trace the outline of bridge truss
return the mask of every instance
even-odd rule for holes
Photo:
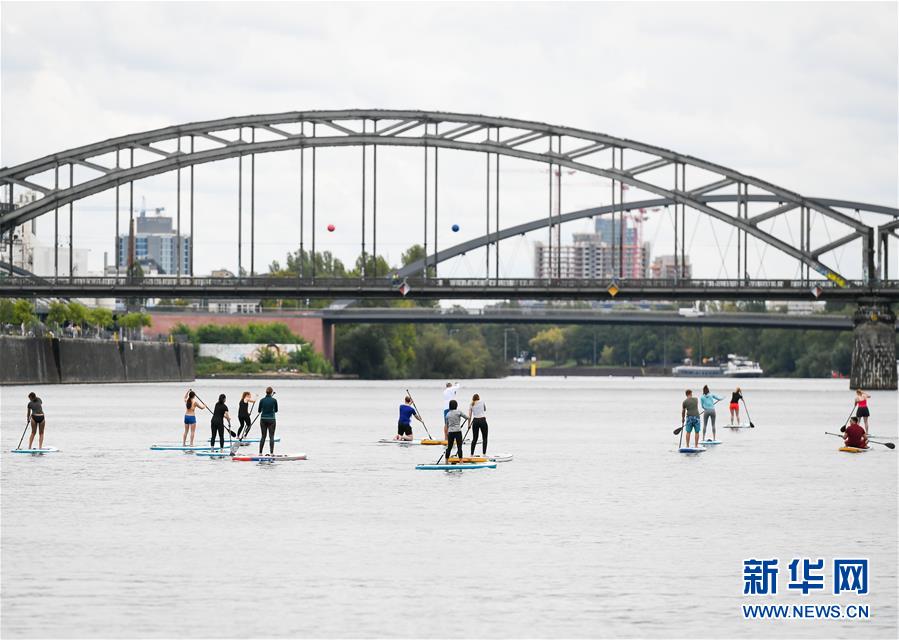
[[[422,240],[427,258],[404,271],[408,276],[418,270],[426,280],[438,262],[483,245],[489,250],[496,252],[494,280],[499,280],[499,241],[534,229],[547,228],[551,256],[555,228],[574,219],[596,215],[618,216],[621,236],[612,240],[619,278],[624,278],[624,214],[643,205],[674,207],[675,279],[686,279],[686,212],[687,207],[734,227],[737,234],[737,274],[748,274],[748,238],[753,237],[800,262],[803,282],[826,282],[835,287],[876,287],[876,280],[889,278],[888,241],[899,230],[899,211],[893,208],[809,197],[717,164],[644,143],[585,130],[514,119],[432,111],[350,110],[293,112],[236,117],[179,125],[113,138],[0,169],[0,185],[5,186],[11,204],[17,187],[40,194],[36,201],[0,212],[0,231],[7,234],[12,265],[12,229],[28,221],[53,212],[57,251],[59,244],[59,211],[67,206],[70,230],[76,202],[95,194],[115,189],[118,228],[120,187],[168,172],[177,172],[176,226],[180,238],[185,224],[193,237],[194,166],[238,157],[241,176],[245,157],[251,162],[249,277],[256,277],[254,161],[257,154],[298,150],[302,166],[311,161],[311,247],[301,230],[300,249],[316,252],[315,167],[317,149],[328,147],[361,147],[365,159],[367,146],[373,148],[374,184],[366,186],[363,167],[362,264],[367,264],[365,191],[377,188],[377,150],[378,146],[415,147],[425,150],[425,200]],[[489,182],[491,160],[497,171],[502,157],[516,158],[549,165],[550,195],[554,170],[563,168],[608,179],[612,185],[612,205],[569,213],[553,212],[551,195],[546,217],[505,229],[500,226],[499,177],[492,192]],[[440,252],[437,231],[437,152],[440,148],[484,153],[488,162],[487,215],[488,232],[483,237]],[[861,244],[860,280],[852,281],[824,260],[830,252],[853,243]],[[762,227],[764,222],[799,212],[800,241],[788,242]],[[813,247],[811,232],[813,214],[839,223],[843,236]],[[877,230],[844,210],[868,210],[894,218]],[[377,197],[370,216],[371,254],[377,254]],[[624,203],[627,187],[656,195],[655,199]],[[188,210],[182,214],[181,175],[190,171]],[[428,180],[433,181],[433,237],[428,238]],[[237,247],[239,269],[243,264],[243,223],[238,222]],[[304,217],[304,170],[300,173],[300,218]],[[561,278],[561,252],[556,250],[555,276]],[[72,236],[70,232],[68,276],[72,277]],[[129,219],[134,212],[133,187],[130,192]],[[433,150],[433,171],[428,169],[428,150]],[[736,288],[748,283],[748,277],[733,281]],[[177,279],[195,274],[182,272],[179,259]],[[760,203],[767,204],[762,212],[749,208]],[[243,217],[242,198],[238,207],[239,222]],[[720,208],[721,203],[735,204],[735,209]]]

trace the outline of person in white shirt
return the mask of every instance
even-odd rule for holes
[[[443,392],[444,404],[444,420],[450,408],[449,403],[455,399],[457,391],[460,387],[458,382],[455,383],[447,382]]]
[[[486,406],[484,402],[477,393],[472,396],[472,400],[469,409],[468,416],[473,432],[473,437],[471,445],[471,456],[474,456],[476,446],[478,442],[479,435],[483,435],[482,446],[482,455],[486,455],[488,435],[488,426],[486,418]]]

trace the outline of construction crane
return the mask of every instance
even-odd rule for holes
[[[146,200],[145,196],[142,196],[142,200],[141,207],[139,211],[140,217],[146,217],[146,213],[147,209],[146,204]],[[162,206],[164,207],[160,207],[150,208],[155,212],[157,216],[166,210],[166,207]]]

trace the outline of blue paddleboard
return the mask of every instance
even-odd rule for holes
[[[689,454],[697,454],[706,451],[706,449],[702,447],[697,448],[693,447],[682,447],[678,449],[680,453]]]
[[[458,470],[481,469],[487,468],[492,469],[496,468],[496,462],[485,462],[483,463],[470,463],[448,464],[421,464],[414,467],[418,470],[440,470],[453,471]]]

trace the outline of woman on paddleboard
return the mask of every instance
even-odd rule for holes
[[[454,442],[457,447],[457,454],[460,460],[463,458],[462,445],[463,447],[462,422],[468,418],[458,409],[458,404],[456,400],[451,400],[445,418],[445,437],[447,441],[447,447],[445,455],[448,462]]]
[[[871,396],[859,388],[856,392],[855,398],[856,412],[857,417],[864,420],[864,429],[867,434],[869,430],[868,419],[870,415],[869,409],[866,403]]]
[[[238,438],[241,439],[247,436],[251,428],[252,422],[250,416],[250,410],[249,403],[255,403],[256,399],[248,390],[242,393],[239,403],[238,415],[239,425]]]
[[[28,449],[32,449],[35,435],[39,433],[39,443],[38,450],[43,448],[44,431],[46,425],[46,421],[42,405],[42,401],[33,391],[28,394],[29,401],[26,408],[27,415],[26,419],[31,426],[31,432],[28,444]]]
[[[472,426],[473,433],[473,437],[471,445],[471,456],[474,456],[476,446],[478,442],[479,435],[483,435],[482,444],[482,454],[486,456],[487,443],[488,437],[488,426],[486,418],[486,406],[484,402],[476,392],[472,397],[472,399],[467,418]]]
[[[730,416],[730,426],[740,425],[740,407],[739,403],[743,398],[740,387],[737,387],[733,393],[729,404]]]
[[[716,415],[715,406],[716,402],[722,400],[722,397],[711,394],[708,386],[703,386],[703,394],[700,399],[700,401],[703,411],[703,419],[702,430],[703,440],[706,440],[706,429],[710,418],[712,426],[712,439],[716,441]]]
[[[404,403],[399,406],[399,416],[397,428],[397,434],[394,439],[402,441],[411,441],[413,437],[411,422],[412,417],[422,422],[421,418],[417,413],[414,407],[411,406],[412,400],[411,396],[405,396]]]
[[[265,396],[258,402],[258,412],[260,416],[261,435],[259,447],[259,454],[262,455],[267,434],[270,439],[269,445],[270,451],[270,455],[274,455],[273,451],[274,447],[276,422],[276,414],[278,410],[278,405],[277,400],[273,397],[274,393],[272,387],[267,387]]]
[[[182,438],[182,446],[187,446],[186,439],[189,431],[190,435],[190,446],[194,445],[196,422],[195,409],[206,409],[206,406],[196,398],[196,393],[190,390],[185,394],[184,399],[186,410],[184,418],[184,432]]]
[[[214,407],[213,414],[211,421],[211,434],[210,446],[215,447],[216,436],[218,435],[220,440],[220,447],[224,449],[224,430],[225,428],[224,421],[227,420],[230,432],[230,417],[228,408],[225,402],[226,398],[225,394],[220,394],[218,401]]]

